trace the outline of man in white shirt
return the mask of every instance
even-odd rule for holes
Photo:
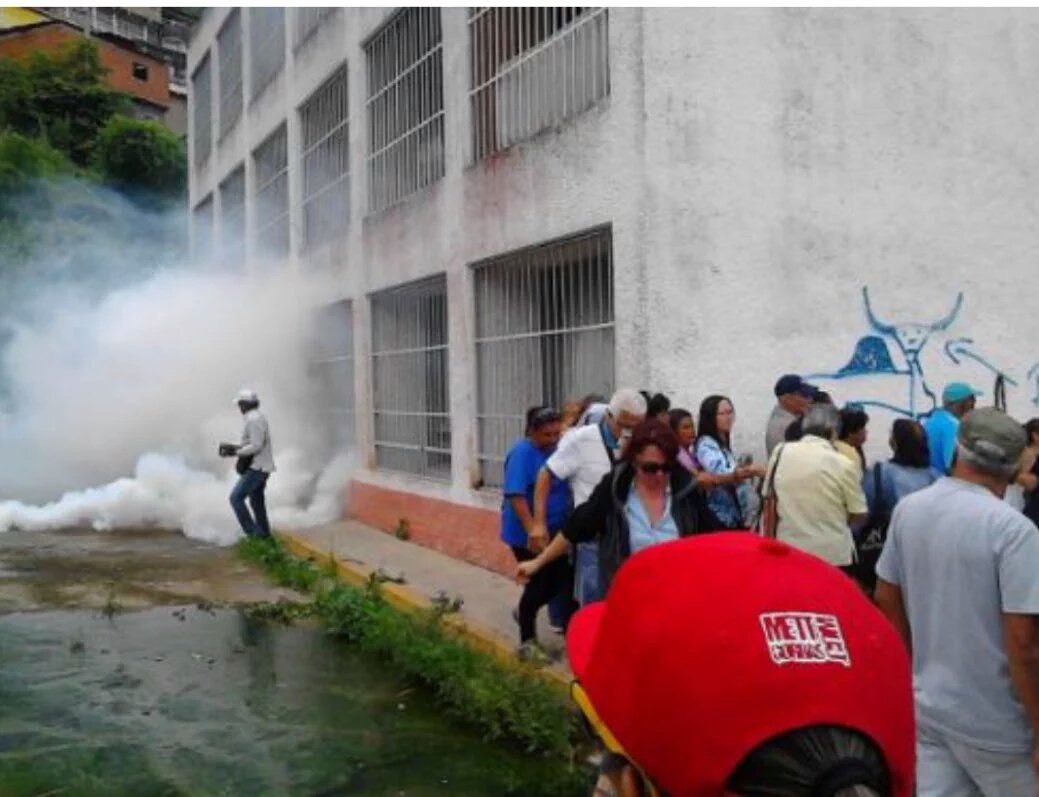
[[[601,423],[572,430],[564,437],[538,477],[534,497],[535,525],[528,544],[531,550],[538,552],[548,544],[549,535],[545,523],[545,511],[551,476],[567,482],[571,489],[574,507],[584,503],[618,458],[633,429],[645,419],[647,408],[645,398],[635,389],[620,389],[612,397]],[[602,598],[598,580],[598,553],[596,543],[581,543],[578,547],[575,565],[575,590],[578,601],[582,604]]]
[[[253,390],[243,389],[237,395],[236,402],[245,420],[240,444],[236,446],[221,446],[221,455],[226,456],[235,456],[239,459],[236,468],[241,476],[230,494],[230,503],[246,537],[270,537],[271,532],[265,504],[265,488],[270,475],[275,469],[273,451],[267,419],[259,410],[259,398]],[[246,505],[246,501],[252,509],[252,515]]]
[[[812,553],[852,575],[855,554],[850,525],[866,519],[867,507],[857,467],[834,448],[840,421],[839,411],[831,405],[821,404],[810,407],[803,417],[804,437],[796,442],[783,443],[773,452],[766,477],[776,501],[779,520],[776,536],[784,542]]]

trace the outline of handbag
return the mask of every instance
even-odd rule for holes
[[[762,500],[762,506],[759,518],[759,532],[765,537],[774,539],[777,535],[779,522],[778,497],[775,491],[775,479],[785,444],[781,444],[777,449],[775,462],[768,476]]]

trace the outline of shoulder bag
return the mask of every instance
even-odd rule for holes
[[[778,497],[775,491],[775,479],[785,444],[780,444],[776,451],[776,459],[767,480],[762,498],[762,506],[759,518],[759,531],[764,537],[776,539],[779,524]]]

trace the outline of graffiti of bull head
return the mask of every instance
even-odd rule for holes
[[[867,288],[863,287],[862,291],[866,310],[869,321],[876,331],[895,340],[911,365],[916,364],[920,353],[934,332],[947,329],[956,319],[964,301],[962,292],[958,294],[952,310],[941,320],[928,324],[912,322],[893,324],[882,322],[877,318],[872,309]]]

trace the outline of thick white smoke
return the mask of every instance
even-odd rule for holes
[[[341,457],[329,464],[328,449],[308,374],[313,310],[327,293],[317,279],[300,277],[283,268],[252,274],[186,267],[161,271],[103,295],[36,286],[35,311],[13,325],[0,356],[0,373],[6,394],[0,413],[0,531],[48,529],[88,525],[100,528],[151,526],[180,529],[191,537],[226,544],[240,537],[227,497],[235,478],[231,460],[216,457],[218,441],[237,442],[242,419],[232,400],[243,385],[257,390],[270,425],[278,471],[269,483],[267,497],[272,523],[302,525],[336,518],[350,462]]]

